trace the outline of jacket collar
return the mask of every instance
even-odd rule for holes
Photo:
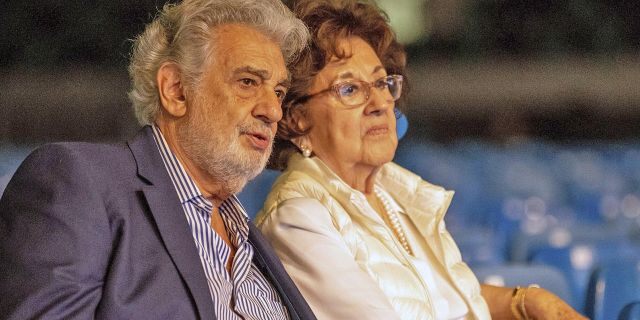
[[[154,139],[151,127],[145,126],[133,139],[127,142],[136,163],[138,176],[149,184],[141,189],[146,200],[158,229],[165,247],[192,296],[193,301],[201,319],[215,319],[215,312],[207,282],[193,238],[175,189],[165,168]]]
[[[444,231],[445,227],[443,220],[455,192],[446,190],[443,187],[434,185],[427,182],[417,175],[401,167],[394,163],[389,163],[383,167],[379,174],[378,178],[390,194],[405,209],[408,216],[417,227],[421,234],[425,237],[430,236],[432,232],[440,232]]]
[[[438,229],[444,229],[443,219],[452,199],[454,192],[426,182],[421,177],[391,162],[384,165],[376,178],[376,183],[391,195],[401,207],[425,237],[429,236]],[[321,160],[317,157],[306,158],[299,154],[295,153],[289,159],[287,171],[300,171],[312,178],[323,187],[344,206],[346,202],[352,202],[356,194],[362,194],[352,188],[338,176]],[[379,217],[368,217],[376,221],[380,220]]]

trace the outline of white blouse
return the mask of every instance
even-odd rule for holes
[[[480,287],[474,275],[460,259],[459,251],[447,231],[442,220],[453,193],[429,184],[407,171],[393,164],[386,165],[381,172],[376,185],[385,190],[385,194],[397,200],[401,223],[415,256],[409,256],[384,220],[371,206],[364,195],[333,175],[320,161],[314,158],[294,158],[285,172],[275,183],[262,211],[257,216],[256,223],[271,244],[318,319],[445,319],[449,320],[468,319],[490,319],[488,309],[480,293]]]
[[[270,221],[275,224],[294,225],[305,232],[288,233],[286,237],[278,237],[280,241],[287,241],[287,248],[317,248],[319,243],[323,243],[321,252],[314,250],[313,254],[318,262],[313,265],[313,275],[320,277],[326,276],[324,290],[318,294],[305,294],[305,298],[312,308],[318,319],[344,319],[357,315],[357,319],[399,319],[384,293],[377,285],[374,279],[357,265],[344,245],[340,235],[326,214],[319,214],[309,209],[309,199],[292,199],[284,202],[278,208],[279,214],[271,217],[296,219],[294,221]],[[431,267],[437,262],[424,240],[418,237],[419,233],[414,225],[395,201],[391,199],[390,203],[394,209],[399,211],[400,220],[415,255],[410,261],[427,286],[437,320],[456,320],[465,319],[468,308],[462,297],[447,280],[442,269]],[[362,208],[369,211],[369,214],[379,215],[367,202],[364,194],[354,190]],[[330,297],[342,297],[342,299],[355,300],[350,303],[341,303],[339,307],[332,303]],[[384,196],[392,199],[385,190],[380,189]],[[313,283],[318,283],[318,279],[308,279]],[[318,263],[324,260],[328,263]],[[267,234],[267,238],[274,238]]]
[[[401,225],[414,254],[410,259],[411,263],[415,266],[420,275],[427,285],[436,314],[436,319],[457,320],[463,320],[468,312],[468,307],[461,295],[451,284],[442,268],[432,267],[437,265],[437,260],[426,243],[425,239],[418,236],[420,234],[415,225],[392,197],[381,188],[379,190],[399,216]]]

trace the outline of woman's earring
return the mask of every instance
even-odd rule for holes
[[[305,158],[309,158],[311,156],[312,152],[312,147],[310,146],[310,142],[308,137],[304,136],[300,136],[293,139],[291,141],[294,145],[298,147],[302,154]]]
[[[311,153],[312,151],[310,147],[304,144],[303,143],[300,147],[301,150],[303,155],[305,158],[309,158],[311,155]]]

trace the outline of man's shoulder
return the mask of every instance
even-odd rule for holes
[[[131,140],[118,142],[57,142],[45,144],[35,149],[27,158],[44,159],[62,157],[79,158],[86,161],[105,162],[109,162],[121,160],[132,160],[132,156],[131,143],[144,146],[149,145],[152,140],[151,135],[151,127],[143,127]]]
[[[25,178],[44,175],[53,179],[60,178],[67,179],[77,176],[92,176],[104,180],[113,179],[117,177],[121,177],[124,172],[135,173],[135,163],[130,152],[125,144],[90,143],[86,142],[60,142],[42,145],[30,153],[18,168],[12,180],[20,177]],[[38,181],[44,178],[39,176]]]
[[[126,144],[122,143],[105,143],[83,142],[56,142],[45,144],[35,149],[32,153],[42,152],[43,153],[62,153],[79,154],[105,153],[123,151],[126,149]]]
[[[42,162],[54,164],[55,163],[62,165],[79,161],[88,164],[111,163],[115,160],[128,158],[130,152],[125,144],[94,143],[84,142],[58,142],[43,145],[37,148],[25,159],[24,163],[38,163]]]

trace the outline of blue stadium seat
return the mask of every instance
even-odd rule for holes
[[[556,248],[551,246],[540,248],[534,253],[531,259],[531,262],[553,266],[562,271],[567,279],[572,293],[571,305],[579,311],[586,311],[585,305],[590,277],[594,270],[601,265],[619,259],[632,258],[640,256],[636,247],[629,242],[612,240],[614,241],[604,241],[593,243],[578,243],[562,248]]]
[[[593,273],[588,289],[586,314],[593,320],[605,320],[616,319],[621,313],[626,304],[640,300],[640,259],[621,259],[604,264]],[[629,308],[639,308],[633,306]]]
[[[4,144],[0,144],[0,196],[1,196],[8,183],[20,164],[34,148],[33,146],[22,145]]]
[[[503,265],[475,267],[472,269],[480,282],[486,284],[510,287],[521,286],[527,286],[531,284],[537,284],[541,287],[552,292],[562,299],[566,301],[572,297],[565,276],[556,268],[550,266],[540,265],[508,264]]]
[[[510,259],[515,262],[520,262],[524,263],[531,260],[532,256],[541,248],[552,247],[560,248],[569,246],[573,244],[589,244],[600,243],[623,242],[629,240],[629,234],[627,230],[623,230],[603,224],[576,224],[569,227],[559,227],[551,228],[543,232],[534,234],[530,234],[523,232],[518,233],[514,238],[510,251]]]
[[[622,310],[619,315],[618,320],[640,320],[640,301],[633,301],[635,302],[628,303]]]
[[[251,181],[249,181],[243,190],[238,195],[238,197],[250,218],[253,219],[261,208],[262,209],[264,202],[271,189],[271,187],[276,179],[280,175],[280,171],[266,169]]]
[[[504,264],[505,260],[504,251],[501,243],[491,229],[481,228],[470,228],[456,229],[449,229],[461,253],[463,261],[471,267],[493,265]]]

